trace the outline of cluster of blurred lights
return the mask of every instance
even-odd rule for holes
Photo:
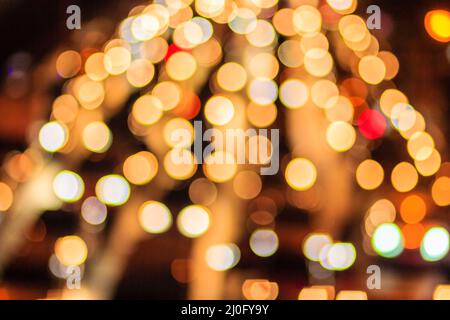
[[[385,89],[379,98],[379,110],[368,108],[366,100],[368,89],[396,76],[399,70],[398,59],[390,52],[381,50],[377,39],[371,35],[364,20],[353,13],[358,5],[356,0],[326,0],[327,5],[340,17],[330,28],[330,21],[322,10],[310,5],[274,10],[271,22],[260,17],[260,13],[277,5],[278,0],[252,0],[249,8],[222,1],[197,0],[193,6],[198,16],[194,16],[191,0],[182,0],[135,7],[118,28],[119,38],[109,41],[100,52],[94,52],[85,59],[76,51],[69,50],[60,54],[56,62],[56,71],[60,77],[69,79],[64,93],[55,100],[52,107],[52,119],[41,126],[38,137],[40,147],[49,152],[65,152],[78,139],[86,150],[96,153],[106,153],[112,145],[112,133],[107,124],[105,109],[113,110],[125,101],[117,92],[127,93],[157,82],[133,103],[129,119],[129,128],[137,137],[150,136],[148,128],[164,125],[162,140],[168,148],[159,167],[157,153],[142,151],[128,156],[122,164],[123,176],[115,174],[107,175],[98,180],[95,189],[96,196],[85,199],[81,208],[82,217],[88,224],[101,225],[107,217],[107,206],[120,206],[127,202],[131,194],[130,183],[138,186],[150,183],[162,168],[172,180],[187,180],[195,174],[197,166],[194,156],[187,148],[193,143],[194,135],[190,121],[200,112],[200,102],[194,88],[203,69],[218,64],[222,59],[222,44],[214,36],[215,26],[211,23],[225,24],[235,33],[244,37],[248,45],[242,56],[252,56],[241,61],[226,61],[217,70],[209,83],[212,93],[203,106],[204,116],[210,125],[218,127],[228,126],[240,117],[241,103],[250,123],[258,127],[269,127],[277,118],[277,99],[290,111],[305,108],[312,104],[321,109],[328,121],[325,138],[331,149],[337,152],[345,152],[352,149],[361,135],[368,140],[378,139],[386,133],[388,123],[406,140],[406,150],[414,162],[400,162],[392,170],[390,180],[395,190],[404,194],[412,191],[419,182],[419,174],[426,177],[435,175],[442,166],[440,153],[432,136],[427,131],[424,116],[412,106],[405,95],[397,89]],[[419,195],[408,195],[401,204],[400,215],[405,224],[401,229],[395,224],[396,210],[390,200],[382,199],[372,205],[365,216],[364,230],[371,239],[372,248],[381,256],[391,258],[398,256],[405,249],[419,249],[425,261],[438,261],[447,255],[449,248],[449,232],[443,227],[425,228],[422,222],[427,212],[427,205]],[[179,232],[189,238],[199,237],[209,229],[212,215],[207,206],[214,202],[217,196],[216,184],[233,180],[233,190],[239,198],[249,200],[258,196],[262,188],[261,178],[252,171],[239,171],[233,155],[217,149],[203,164],[205,178],[194,179],[189,188],[189,195],[194,205],[187,206],[177,215],[176,222]],[[354,244],[334,242],[328,234],[309,234],[303,245],[303,253],[309,260],[319,262],[327,270],[344,270],[352,266],[356,258]],[[164,203],[148,200],[141,205],[138,212],[140,225],[147,233],[158,234],[167,231],[172,225],[172,214]],[[284,172],[286,182],[294,191],[309,191],[318,179],[317,166],[307,158],[294,158],[287,165]],[[63,170],[53,179],[53,192],[63,202],[76,202],[82,198],[85,190],[83,179],[74,172]],[[55,248],[55,257],[64,265],[82,265],[87,257],[87,246],[80,237],[71,236],[58,239]],[[216,244],[207,250],[205,258],[209,267],[218,271],[229,270],[239,262],[240,252],[236,244]],[[374,190],[380,187],[385,179],[385,169],[378,161],[367,159],[358,164],[355,173],[356,181],[363,190]],[[256,229],[250,237],[250,248],[259,257],[269,257],[277,251],[279,243],[278,235],[272,229]],[[448,11],[436,10],[426,15],[425,24],[428,33],[437,41],[448,42]],[[244,283],[243,292],[247,299],[275,299],[279,293],[277,283],[255,280]],[[439,206],[450,206],[450,178],[444,175],[436,177],[431,189],[432,200]],[[343,58],[333,59],[329,51],[330,45],[323,29],[335,30],[345,46],[339,49]],[[7,211],[13,203],[13,193],[8,185],[0,182],[0,211]],[[336,62],[344,64],[354,77],[343,81],[338,87],[333,69]],[[329,297],[326,288],[305,288],[299,297]],[[342,292],[337,295],[337,299],[367,298],[364,292]],[[192,133],[186,141],[177,141],[175,131],[182,127]],[[280,84],[275,81],[280,71],[280,64],[288,71],[280,74]],[[275,50],[279,34],[285,37]],[[240,101],[240,94],[248,98],[248,103]],[[217,164],[217,158],[226,159],[225,164]],[[359,92],[349,95],[348,88]],[[175,161],[176,157],[184,159],[181,164]],[[173,39],[167,40],[169,28]],[[345,87],[347,80],[353,84]]]

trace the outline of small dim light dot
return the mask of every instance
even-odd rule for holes
[[[88,197],[83,203],[81,208],[81,212],[83,219],[87,222],[92,225],[99,225],[106,221],[107,215],[107,209],[106,205],[101,202],[95,197]]]

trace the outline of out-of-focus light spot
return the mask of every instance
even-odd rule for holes
[[[416,113],[415,109],[411,105],[402,103],[397,103],[392,109],[391,116],[390,114],[391,121],[395,128],[400,131],[406,131],[412,128],[416,122]]]
[[[321,48],[314,48],[309,50],[305,53],[304,60],[304,66],[308,73],[316,77],[323,77],[327,75],[331,72],[333,65],[333,59],[331,55],[328,51]]]
[[[83,264],[87,258],[88,254],[88,249],[86,244],[83,239],[77,236],[67,236],[58,239],[55,244],[55,254],[58,259],[63,265],[68,266],[77,266]]]
[[[426,204],[422,197],[415,195],[411,195],[404,198],[400,206],[400,214],[403,220],[404,221],[409,224],[414,224],[420,222],[425,217],[427,209]]]
[[[234,191],[239,198],[248,200],[256,197],[260,192],[262,188],[262,182],[260,176],[256,172],[250,171],[240,171],[234,178],[233,183],[233,187]]]
[[[327,234],[314,233],[309,235],[303,243],[303,252],[304,254],[309,260],[314,261],[319,261],[320,257],[319,256],[320,252],[325,245],[329,245],[332,244],[332,238]]]
[[[292,68],[300,67],[304,62],[304,55],[301,49],[300,42],[297,40],[286,40],[280,44],[277,51],[278,57],[281,63],[286,66]]]
[[[394,78],[397,74],[399,70],[399,62],[396,56],[390,52],[386,51],[382,51],[378,53],[378,57],[382,60],[386,68],[386,71],[385,80],[390,80]]]
[[[443,176],[436,179],[432,186],[432,190],[431,194],[434,201],[438,206],[446,206],[450,205],[450,177],[444,176]]]
[[[417,185],[419,177],[417,172],[414,166],[407,162],[402,162],[395,166],[391,174],[391,181],[393,186],[397,191],[402,192],[406,192],[410,191]]]
[[[216,200],[218,191],[216,185],[212,182],[205,178],[198,178],[192,182],[189,188],[189,194],[190,198],[193,203],[202,205],[207,206],[211,204]]]
[[[418,172],[423,176],[431,176],[435,174],[439,169],[441,165],[441,156],[439,152],[435,149],[434,149],[432,153],[427,159],[423,160],[415,160],[414,163],[416,167]]]
[[[426,230],[424,226],[420,223],[416,223],[418,224],[406,224],[401,228],[404,239],[404,245],[406,249],[410,249],[411,250],[419,248],[424,235],[425,235]]]
[[[230,62],[225,64],[220,67],[217,73],[217,79],[219,86],[225,90],[232,92],[238,91],[242,89],[245,85],[247,81],[247,75],[246,70],[239,64],[234,62]]]
[[[60,199],[66,202],[76,202],[82,197],[84,193],[85,187],[84,183],[81,177],[77,174],[68,170],[64,170],[57,174],[53,181],[53,190],[56,196]]]
[[[356,134],[355,130],[352,125],[346,122],[342,121],[338,121],[331,123],[328,127],[326,132],[326,136],[327,142],[332,149],[339,152],[343,152],[347,151],[352,148],[356,140]]]
[[[296,31],[301,34],[305,33],[309,33],[316,32],[320,31],[322,24],[322,18],[319,10],[312,6],[308,5],[302,5],[295,9],[293,16],[293,24]]]
[[[97,81],[101,81],[107,78],[109,74],[107,70],[105,69],[104,62],[105,57],[104,53],[100,52],[98,52],[89,56],[85,63],[84,69],[87,76],[92,80]]]
[[[195,8],[198,13],[199,14],[207,18],[212,18],[217,16],[221,14],[224,9],[225,5],[225,0],[199,0],[195,1]]]
[[[356,251],[354,246],[350,243],[336,243],[331,245],[331,246],[327,252],[327,257],[326,255],[327,262],[326,266],[327,268],[331,267],[332,270],[336,270],[341,271],[350,268],[354,263],[356,259]]]
[[[130,156],[126,159],[123,165],[123,169],[124,175],[132,184],[139,185],[143,185],[151,181],[156,175],[158,171],[158,162],[156,158],[152,153],[146,151],[142,151]]]
[[[171,178],[178,180],[184,180],[188,179],[194,175],[196,171],[197,167],[195,162],[194,155],[190,151],[183,148],[174,148],[165,155],[163,164],[166,172]]]
[[[366,26],[366,22],[360,17],[356,15],[344,15],[339,21],[338,27],[340,33],[344,40],[347,45],[351,48],[355,45],[362,43],[370,35],[368,31]],[[363,50],[366,48],[360,48]]]
[[[98,153],[103,153],[108,150],[112,143],[112,133],[108,126],[104,122],[98,121],[94,121],[96,122],[92,122],[85,127],[83,131],[82,136],[83,143],[86,149],[93,152]]]
[[[167,62],[166,67],[167,72],[170,77],[175,80],[181,81],[186,80],[192,77],[197,69],[197,63],[194,57],[188,52],[181,51],[172,55]]]
[[[188,120],[181,118],[173,118],[166,123],[164,127],[163,133],[164,135],[164,139],[168,146],[175,148],[184,148],[188,147],[193,143],[194,137],[194,129],[192,125]]]
[[[329,80],[322,79],[317,81],[312,85],[311,90],[311,94],[312,100],[314,104],[321,108],[326,108],[331,106],[330,104],[333,98],[339,97],[339,90],[335,83]]]
[[[266,47],[270,45],[274,42],[276,38],[276,34],[274,29],[271,23],[265,20],[257,20],[255,29],[245,35],[250,44],[256,47]]]
[[[374,160],[369,159],[365,160],[358,165],[356,172],[356,178],[358,185],[362,188],[366,190],[374,190],[380,186],[384,179],[384,171],[382,166],[378,162]]]
[[[362,79],[368,83],[374,85],[381,83],[385,79],[386,73],[386,67],[382,59],[378,57],[374,56],[364,56],[360,61],[358,67],[359,73]]]
[[[182,94],[181,88],[174,82],[168,81],[159,82],[152,90],[152,95],[157,98],[161,102],[163,111],[167,111],[173,109],[178,105],[181,100]]]
[[[145,125],[151,125],[155,123],[162,117],[163,113],[163,106],[159,98],[152,95],[144,95],[137,99],[133,105],[132,111],[132,115],[135,120],[140,124]]]
[[[385,132],[386,126],[386,121],[384,117],[380,112],[376,110],[369,109],[362,112],[358,119],[358,126],[361,133],[368,139],[372,140],[377,139],[383,136]]]
[[[179,214],[177,218],[177,226],[180,233],[187,237],[192,238],[198,237],[203,234],[208,230],[210,223],[210,212],[206,207],[198,205],[191,205],[184,208]]]
[[[212,181],[218,183],[223,183],[232,179],[235,175],[237,171],[237,166],[235,157],[231,153],[222,151],[215,151],[206,158],[204,162],[203,169],[205,176]]]
[[[438,285],[435,289],[433,295],[433,300],[450,300],[450,285]]]
[[[55,152],[63,148],[66,144],[68,140],[68,131],[65,125],[61,123],[56,121],[51,122],[47,123],[40,129],[39,134],[39,142],[43,149],[49,152]]]
[[[56,64],[56,70],[59,75],[64,78],[70,78],[76,75],[79,71],[81,67],[82,61],[80,54],[77,52],[72,50],[68,50],[60,54],[57,59]]]
[[[143,203],[139,209],[139,221],[142,228],[147,232],[153,234],[158,234],[162,233],[166,231],[171,227],[172,223],[172,216],[167,206],[162,203],[155,201],[148,201]]]
[[[352,102],[347,97],[343,96],[333,96],[327,100],[325,106],[325,111],[327,119],[331,122],[338,121],[352,122],[354,115],[354,108]]]
[[[277,99],[278,93],[278,89],[277,85],[273,80],[265,78],[256,78],[250,82],[247,92],[249,98],[254,102],[261,105],[265,105],[273,103]]]
[[[336,297],[336,300],[368,300],[367,293],[363,291],[351,290],[343,290],[339,292]]]
[[[247,34],[251,32],[255,29],[257,25],[257,21],[256,16],[254,12],[248,8],[237,8],[233,10],[233,12],[228,19],[228,25],[232,31],[238,34]]]
[[[378,226],[375,230],[372,236],[372,246],[375,251],[381,256],[388,258],[393,258],[401,254],[403,250],[404,242],[402,234],[398,226],[392,223],[386,223]]]
[[[254,55],[250,59],[248,67],[250,74],[255,78],[267,78],[272,79],[276,77],[279,71],[279,65],[278,61],[274,55],[266,52],[262,52]]]
[[[137,59],[132,62],[126,73],[127,81],[133,86],[139,88],[143,87],[150,83],[154,76],[155,70],[153,64],[149,61],[145,59]]]
[[[294,79],[290,79],[282,83],[280,87],[280,100],[285,106],[289,108],[296,109],[301,107],[305,105],[308,100],[309,95],[308,88],[302,81]]]
[[[160,26],[159,21],[157,17],[151,14],[143,14],[136,17],[132,20],[131,27],[131,31],[133,35],[137,40],[142,41],[149,40],[155,36],[156,36],[159,30]]]
[[[225,271],[230,269],[237,265],[240,259],[240,251],[238,247],[234,244],[222,244],[218,245],[214,245],[208,248],[206,252],[206,262],[210,268],[216,271]]]
[[[10,208],[13,203],[14,196],[11,188],[6,184],[2,182],[0,182],[0,211],[6,211]]]
[[[242,287],[242,291],[244,296],[247,300],[274,300],[278,297],[279,289],[277,282],[271,282],[267,280],[259,279],[249,279],[244,282]]]
[[[392,109],[399,103],[408,104],[408,98],[400,91],[396,89],[386,89],[382,94],[380,98],[380,107],[382,111],[386,116],[390,117],[392,113]]]
[[[103,103],[105,96],[105,90],[103,85],[101,82],[93,81],[86,77],[81,77],[76,84],[76,95],[80,103],[85,109],[92,110],[97,108]]]
[[[264,257],[268,257],[272,255],[277,251],[279,243],[278,237],[276,233],[272,230],[266,229],[259,229],[252,233],[250,240],[250,245],[251,249],[257,256]]]
[[[431,37],[436,40],[440,42],[444,42],[445,43],[450,41],[450,12],[446,10],[432,10],[427,13],[424,21],[426,30]]]
[[[438,261],[442,259],[446,256],[449,251],[449,233],[445,228],[441,227],[432,227],[426,232],[421,244],[420,251],[423,259],[431,262]]]
[[[67,94],[63,94],[56,98],[53,103],[52,108],[52,116],[58,121],[62,123],[70,123],[75,120],[79,110],[78,103],[74,96]]]
[[[131,54],[126,48],[120,47],[112,47],[105,53],[104,62],[104,66],[107,71],[112,75],[118,75],[124,73],[129,68],[131,61]]]
[[[227,124],[233,119],[235,113],[234,106],[230,99],[223,96],[212,96],[207,102],[204,109],[206,119],[212,124],[220,126]]]
[[[327,38],[326,37],[323,33],[309,33],[304,35],[303,35],[300,42],[301,50],[302,48],[303,53],[307,53],[309,50],[317,48],[322,49],[326,51],[328,51],[329,47],[329,43]]]
[[[83,203],[81,209],[81,214],[84,220],[88,223],[92,225],[99,225],[105,222],[107,215],[107,207],[95,197],[88,197]]]
[[[294,10],[291,8],[281,8],[281,9],[277,11],[273,17],[272,22],[275,28],[278,32],[280,34],[288,37],[291,36],[295,35],[296,31],[295,31],[293,23],[293,16]]]
[[[400,133],[404,139],[410,139],[415,133],[423,131],[426,129],[426,125],[425,120],[422,114],[416,111],[415,121],[413,125],[410,129],[404,131],[400,131]]]
[[[290,161],[285,171],[285,178],[290,187],[295,190],[299,190],[301,191],[306,190],[312,187],[316,181],[317,177],[317,173],[316,168],[310,160],[302,158],[297,158]]]
[[[96,194],[98,199],[102,202],[108,205],[113,206],[119,206],[127,202],[129,198],[130,194],[130,187],[126,179],[119,175],[112,174],[102,177],[97,183],[95,189]]]
[[[413,159],[418,160],[425,160],[430,157],[434,150],[435,144],[433,139],[430,134],[422,131],[421,132],[417,132],[411,136],[407,143],[407,149],[409,154]]]
[[[328,292],[326,288],[314,287],[310,287],[312,288],[303,288],[300,292],[298,298],[298,300],[330,300]]]
[[[247,107],[247,116],[250,123],[255,126],[262,128],[270,126],[275,121],[277,117],[278,111],[277,107],[273,104],[265,105],[259,105],[255,103],[250,102]]]

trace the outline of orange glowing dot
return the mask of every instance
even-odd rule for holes
[[[433,184],[432,189],[432,196],[435,203],[439,206],[446,206],[450,205],[450,178],[446,176],[442,176],[437,179],[436,180]]]
[[[424,218],[426,214],[427,209],[426,204],[422,197],[415,195],[410,195],[403,200],[400,207],[400,214],[402,218],[406,223],[413,224],[420,222]]]
[[[2,182],[0,182],[0,211],[4,211],[8,210],[11,206],[13,202],[13,193],[10,187],[6,184]]]
[[[425,227],[420,223],[416,223],[418,224],[407,224],[402,227],[402,231],[404,238],[404,245],[406,249],[416,249],[420,247],[422,239],[425,233]]]
[[[437,41],[447,43],[450,39],[450,12],[445,10],[432,10],[427,13],[425,17],[425,22],[424,20],[426,30],[431,37]]]

